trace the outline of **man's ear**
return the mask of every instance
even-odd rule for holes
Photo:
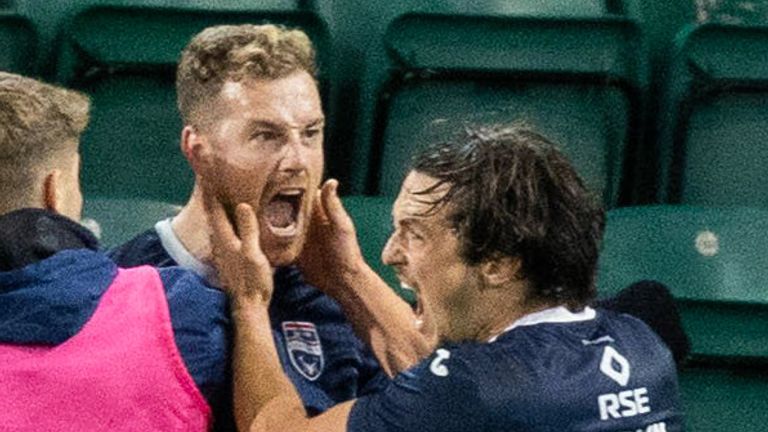
[[[494,287],[502,286],[512,281],[519,280],[522,263],[521,259],[516,257],[508,257],[496,257],[488,260],[480,265],[480,270],[482,275],[486,282],[487,286]]]
[[[42,201],[44,209],[61,214],[61,206],[65,199],[65,195],[62,189],[61,170],[57,169],[53,169],[46,174],[43,182],[42,195]]]
[[[205,135],[200,133],[199,128],[189,125],[187,125],[182,129],[180,143],[181,150],[195,173],[199,175],[205,169],[205,165],[208,161],[207,157],[210,151],[210,145]]]

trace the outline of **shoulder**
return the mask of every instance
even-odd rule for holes
[[[666,345],[656,333],[643,321],[631,315],[602,309],[598,309],[598,325],[608,334],[615,338],[620,344],[640,353],[645,352],[648,357],[654,357],[671,355],[671,353]]]
[[[124,281],[130,281],[134,286],[137,281],[155,280],[159,282],[167,302],[174,328],[179,320],[201,323],[209,323],[229,322],[228,315],[228,297],[224,292],[207,284],[200,276],[190,270],[178,266],[159,268],[147,265],[120,269],[120,274]]]
[[[406,387],[415,392],[431,392],[439,388],[441,394],[464,394],[468,395],[477,394],[482,376],[489,372],[487,368],[490,359],[486,344],[468,342],[459,344],[448,344],[436,349],[432,354],[412,368],[397,375],[392,381],[394,386]]]
[[[176,265],[175,261],[172,259],[164,248],[156,230],[152,228],[138,235],[127,242],[108,251],[107,254],[115,263],[121,267],[133,267],[143,265],[152,265],[158,267],[163,267]]]
[[[177,266],[156,269],[158,272],[163,285],[172,315],[181,313],[197,320],[205,320],[216,317],[227,317],[228,297],[224,292],[207,284],[200,276],[190,270]],[[206,313],[207,316],[193,317],[193,314]]]
[[[448,432],[472,430],[485,430],[484,426],[488,417],[490,398],[486,397],[487,391],[492,389],[484,389],[473,362],[478,346],[474,344],[463,344],[459,345],[447,345],[439,348],[427,358],[412,368],[399,374],[381,391],[357,400],[351,411],[348,431],[407,431],[411,430]]]
[[[593,377],[602,377],[601,364],[607,361],[613,364],[617,362],[629,364],[633,370],[632,378],[650,385],[676,379],[674,362],[668,349],[653,331],[641,321],[628,315],[597,309],[594,319],[567,323],[548,323],[517,327],[501,336],[496,342],[483,345],[473,357],[473,362],[487,368],[494,368],[502,364],[514,375],[518,385],[531,385],[530,389],[541,388],[564,389],[570,386],[574,388],[584,385]],[[574,374],[574,370],[583,370],[584,373]],[[607,386],[612,382],[600,381]]]

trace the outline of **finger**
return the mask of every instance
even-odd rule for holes
[[[323,185],[321,197],[324,211],[330,223],[336,227],[344,229],[352,229],[353,225],[352,221],[345,209],[338,194],[338,181],[334,179],[330,179]]]
[[[211,244],[214,252],[219,251],[229,252],[238,250],[240,242],[227,216],[223,204],[211,188],[203,188],[203,201],[211,233]]]
[[[260,234],[258,222],[255,213],[250,205],[245,203],[240,203],[237,207],[235,212],[237,228],[242,244],[242,253],[248,258],[261,265],[269,264],[260,246]]]

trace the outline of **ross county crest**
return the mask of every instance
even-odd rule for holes
[[[294,321],[287,321],[282,323],[282,330],[285,338],[287,351],[291,362],[294,367],[299,373],[310,381],[314,381],[321,375],[324,365],[324,359],[321,342],[316,327],[313,323]]]

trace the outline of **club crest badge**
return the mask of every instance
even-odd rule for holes
[[[316,380],[322,373],[324,366],[324,359],[321,342],[316,327],[313,323],[294,321],[287,321],[282,323],[282,329],[285,340],[287,351],[291,362],[295,369],[303,376],[311,381]]]

